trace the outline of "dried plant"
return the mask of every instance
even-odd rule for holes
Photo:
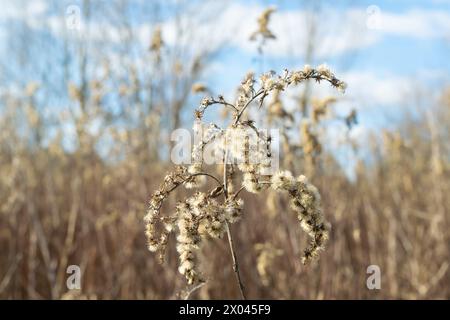
[[[270,30],[269,25],[270,19],[272,14],[277,11],[275,7],[267,7],[257,19],[258,27],[250,36],[249,38],[251,41],[255,41],[259,39],[258,50],[261,55],[262,53],[262,49],[267,40],[272,40],[276,39],[275,34]]]
[[[250,39],[251,41],[256,40],[258,36],[261,36],[263,41],[267,39],[276,39],[276,37],[273,33],[269,28],[268,25],[270,21],[271,15],[276,11],[276,7],[270,7],[266,9],[265,9],[260,16],[259,16],[257,20],[258,24],[258,29],[251,34]]]
[[[265,243],[259,243],[254,246],[254,248],[257,253],[257,263],[256,268],[259,275],[264,286],[269,286],[271,282],[270,271],[274,264],[275,260],[283,254],[283,250],[274,247],[269,241]]]
[[[317,69],[307,66],[301,71],[286,71],[281,75],[277,75],[273,72],[262,74],[258,88],[252,74],[247,75],[241,84],[238,98],[234,104],[227,102],[221,95],[217,98],[204,98],[195,113],[194,133],[200,133],[201,139],[192,149],[192,164],[188,167],[180,166],[166,176],[162,185],[151,197],[148,213],[145,217],[146,229],[149,251],[158,252],[162,261],[170,233],[177,232],[177,250],[179,254],[179,272],[186,277],[188,284],[195,284],[204,281],[199,269],[196,253],[205,239],[218,238],[227,233],[235,271],[242,296],[245,299],[244,289],[239,271],[229,225],[239,220],[243,210],[243,201],[239,196],[243,189],[253,194],[269,188],[279,192],[286,192],[291,199],[291,207],[297,213],[301,228],[310,236],[311,242],[301,258],[305,265],[318,256],[319,251],[323,249],[328,236],[329,227],[323,216],[319,191],[302,175],[295,177],[288,171],[280,171],[274,175],[268,171],[273,161],[271,150],[272,137],[257,127],[254,121],[249,119],[243,120],[244,114],[252,103],[263,106],[265,98],[273,92],[279,93],[291,85],[296,85],[306,80],[327,81],[333,86],[339,89],[345,88],[345,83],[335,77],[331,71],[322,67]],[[174,213],[167,216],[161,215],[162,204],[174,190],[181,186],[191,189],[200,188],[208,177],[216,185],[207,192],[199,192],[179,202]],[[207,109],[215,104],[231,110],[233,116],[230,124],[224,129],[214,123],[206,124],[201,121]],[[206,172],[204,161],[205,148],[210,145],[214,145],[214,155],[223,170],[220,178]],[[234,185],[239,169],[241,177],[241,185],[235,192]]]
[[[206,93],[210,91],[207,86],[201,83],[194,83],[191,89],[193,93]]]
[[[41,51],[41,41],[34,42],[18,28],[9,28],[12,46],[8,64],[27,66],[23,68],[9,68],[0,97],[0,299],[166,299],[183,298],[216,299],[235,296],[239,287],[230,278],[228,239],[232,241],[238,270],[245,281],[247,296],[260,299],[449,299],[450,247],[450,90],[445,91],[439,100],[423,89],[400,101],[383,140],[378,127],[370,129],[371,123],[365,123],[364,135],[374,133],[352,156],[357,162],[355,176],[348,177],[349,170],[342,162],[346,152],[333,152],[328,147],[336,143],[324,137],[332,121],[343,121],[350,130],[357,122],[356,110],[343,115],[339,107],[352,101],[337,98],[338,103],[313,111],[319,101],[310,88],[314,81],[304,84],[301,95],[293,100],[283,90],[273,89],[259,110],[259,98],[240,116],[239,124],[255,119],[249,126],[280,128],[282,148],[281,168],[305,175],[321,191],[323,212],[333,228],[320,264],[303,267],[299,258],[304,248],[303,239],[313,239],[298,227],[298,210],[288,215],[290,191],[275,191],[272,186],[274,176],[258,175],[237,164],[177,167],[161,193],[167,195],[153,224],[155,254],[149,255],[141,224],[149,194],[155,191],[170,167],[162,144],[168,141],[167,132],[180,127],[192,98],[192,86],[205,95],[213,95],[210,85],[192,85],[205,78],[201,72],[222,55],[213,56],[191,40],[201,30],[201,42],[215,40],[215,31],[207,35],[193,23],[181,21],[179,30],[168,30],[171,39],[154,38],[154,51],[149,50],[153,37],[140,45],[146,32],[119,12],[130,9],[123,0],[116,6],[109,4],[91,6],[92,18],[101,15],[126,29],[115,36],[113,53],[96,37],[73,37],[71,32],[60,34],[62,43],[51,41],[49,51],[64,53],[50,68],[42,68],[43,59],[26,59]],[[308,172],[301,133],[302,119],[323,149],[315,155],[315,173]],[[208,98],[212,109],[230,103],[216,111],[228,120],[248,102],[245,95],[238,101],[228,102],[224,97]],[[382,269],[382,290],[366,290],[367,264],[376,264]],[[66,268],[74,263],[82,269],[81,290],[68,290]],[[192,10],[176,9],[179,13],[191,12],[189,20],[203,9],[213,20],[218,16],[207,9],[205,3],[183,1],[180,5],[193,5]],[[307,49],[305,61],[315,61],[314,44],[297,43]],[[214,133],[222,130],[197,122],[199,131]],[[184,275],[197,280],[198,284],[185,287]],[[225,169],[228,175],[226,184],[229,203],[225,201],[223,174]],[[245,78],[245,87],[255,86],[253,74]],[[312,186],[303,201],[316,195]],[[207,217],[196,217],[193,212],[208,212]],[[105,31],[112,24],[104,23],[97,32]],[[227,239],[227,225],[233,229],[232,238]],[[300,180],[285,172],[288,182]],[[166,258],[164,267],[159,263],[158,254]],[[408,114],[412,102],[420,108]],[[152,21],[167,21],[156,15]],[[217,181],[199,172],[219,177]],[[214,276],[214,281],[202,282],[209,276]],[[176,209],[181,217],[173,221]],[[266,70],[262,62],[257,70]],[[195,209],[185,211],[185,204]],[[270,37],[267,44],[276,44]],[[168,246],[164,256],[162,246]]]
[[[155,29],[152,36],[149,48],[149,50],[155,54],[156,60],[159,63],[161,60],[161,51],[164,45],[164,42],[162,36],[162,30],[159,26],[155,28]]]
[[[3,93],[0,98],[3,107],[0,119],[0,249],[5,253],[0,257],[0,297],[3,299],[174,299],[181,283],[177,269],[179,255],[170,235],[167,242],[166,262],[170,267],[161,267],[156,256],[149,256],[142,233],[142,218],[148,193],[158,187],[155,184],[169,167],[161,160],[149,160],[143,156],[147,134],[133,127],[109,127],[112,148],[107,162],[92,148],[85,147],[97,141],[96,136],[88,135],[89,117],[61,112],[58,123],[79,122],[80,137],[86,137],[69,153],[63,129],[55,124],[49,131],[39,98],[46,85],[40,84],[38,90],[33,83],[23,87],[22,95]],[[284,214],[288,210],[284,195],[265,190],[256,196],[245,194],[245,189],[235,199],[245,199],[245,210],[234,211],[244,218],[240,225],[232,225],[235,249],[239,251],[239,268],[250,296],[264,299],[449,299],[450,293],[447,279],[449,272],[449,92],[417,118],[405,117],[380,139],[378,131],[370,148],[366,149],[368,158],[359,157],[356,176],[351,180],[331,161],[314,177],[307,175],[321,191],[323,211],[333,227],[326,254],[321,256],[320,265],[302,268],[299,260],[303,247],[300,240],[304,232],[297,227],[296,215]],[[201,249],[192,252],[204,274],[213,275],[216,280],[203,285],[196,298],[217,299],[235,294],[235,282],[228,281],[227,268],[217,273],[228,261],[228,243],[207,240],[215,234],[214,228],[199,227]],[[219,183],[198,174],[191,185],[204,186],[185,197],[188,190],[171,193],[174,199],[196,198],[196,191],[211,195],[209,207],[214,208],[214,200],[222,206],[224,199]],[[366,268],[369,262],[379,265],[383,270],[383,289],[377,292],[365,289]],[[79,264],[83,271],[81,292],[66,292],[67,264]],[[254,251],[254,244],[267,243],[283,250],[282,256],[258,267],[258,261],[264,261],[261,251]],[[242,173],[237,166],[229,166],[228,193],[234,195],[242,183]],[[223,165],[184,168],[193,172],[200,170],[223,174]],[[300,152],[290,154],[298,168],[304,168]],[[95,98],[87,99],[86,109],[95,111]],[[154,221],[158,237],[163,230],[159,218]],[[173,199],[167,199],[163,210],[176,207]],[[291,129],[298,134],[298,114]],[[266,98],[267,105],[274,100],[275,90]],[[274,118],[275,126],[289,121]],[[269,278],[269,287],[265,285],[261,272]],[[333,158],[324,147],[322,157]],[[131,96],[135,87],[127,84]],[[268,207],[263,198],[272,198]],[[330,141],[319,141],[325,148]],[[286,97],[281,90],[278,99]],[[225,107],[232,114],[235,108]],[[160,141],[160,136],[153,136],[153,140]],[[36,143],[43,136],[45,143]],[[189,287],[189,293],[198,286]],[[288,141],[292,148],[295,141]]]

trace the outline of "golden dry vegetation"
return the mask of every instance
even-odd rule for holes
[[[188,124],[194,117],[189,98],[191,88],[206,94],[207,87],[196,83],[197,75],[206,61],[196,57],[189,63],[181,64],[178,56],[165,57],[161,47],[164,43],[157,28],[148,52],[155,68],[170,75],[170,81],[162,76],[148,88],[136,78],[130,66],[130,77],[119,86],[111,87],[105,79],[67,83],[67,94],[78,107],[76,113],[59,113],[56,128],[47,124],[37,104],[40,85],[30,83],[23,87],[20,96],[2,94],[0,107],[0,299],[182,299],[190,288],[178,270],[179,259],[173,234],[168,241],[164,265],[147,248],[144,219],[150,197],[174,166],[160,147],[168,141],[162,133],[165,125],[182,126],[181,110],[188,110]],[[430,103],[410,117],[406,115],[394,128],[372,133],[372,137],[363,145],[348,140],[358,161],[354,178],[350,178],[343,167],[325,147],[330,142],[315,128],[334,103],[334,98],[319,100],[311,97],[299,99],[295,116],[284,107],[276,92],[267,98],[264,105],[270,123],[295,134],[283,135],[280,167],[290,170],[296,175],[305,174],[320,192],[324,216],[331,226],[327,245],[317,261],[303,266],[300,258],[309,241],[289,207],[288,196],[265,190],[257,195],[247,193],[242,196],[245,204],[241,220],[231,226],[241,276],[249,299],[450,299],[450,291],[450,96],[447,90],[436,103]],[[205,242],[198,254],[201,268],[206,277],[206,283],[190,294],[190,298],[207,299],[240,298],[235,278],[226,236]],[[126,106],[118,117],[125,117],[132,125],[116,124],[106,107],[108,90],[119,92]],[[73,264],[79,265],[82,271],[81,290],[68,291],[66,267]],[[148,106],[135,93],[162,88],[172,83],[171,96],[153,98]],[[368,265],[378,265],[381,270],[381,290],[369,290],[366,286]],[[190,191],[181,189],[171,194],[163,208],[164,213],[173,211],[177,201],[187,196]],[[74,147],[68,149],[63,127],[67,123],[73,124]],[[343,117],[350,130],[355,126],[356,113]],[[92,119],[100,119],[100,129],[92,131]],[[276,42],[266,24],[262,31]],[[138,118],[126,118],[134,107]],[[191,77],[176,72],[182,67]]]

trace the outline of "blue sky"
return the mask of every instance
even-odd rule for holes
[[[349,99],[355,98],[354,102],[360,106],[362,118],[366,112],[370,115],[367,120],[366,125],[374,121],[372,109],[395,110],[410,90],[414,91],[417,85],[426,90],[439,90],[444,86],[448,85],[450,64],[450,1],[436,1],[342,1],[335,5],[336,1],[324,1],[322,7],[320,33],[325,37],[327,45],[320,43],[323,38],[319,37],[318,48],[328,52],[320,53],[314,60],[314,64],[325,62],[339,75],[349,76],[349,86],[348,95]],[[275,5],[278,10],[274,15],[271,24],[278,39],[268,44],[271,46],[264,55],[264,68],[279,71],[286,67],[291,68],[300,67],[304,62],[304,55],[299,48],[304,45],[302,35],[290,37],[275,32],[282,29],[283,19],[290,14],[299,16],[299,21],[305,8],[293,1],[251,1],[244,4],[247,9],[246,16],[251,16],[257,11],[268,5]],[[218,70],[227,72],[227,78],[210,76],[206,81],[213,81],[214,85],[223,87],[231,91],[244,70],[250,69],[259,72],[261,68],[261,62],[256,51],[256,45],[246,44],[244,36],[242,40],[231,41],[230,49],[225,51],[220,58],[223,69],[218,65]],[[367,21],[375,5],[379,21],[375,28],[370,28]],[[296,39],[300,40],[295,54],[285,54],[288,45],[295,46]],[[364,95],[370,86],[373,92]],[[244,26],[244,34],[248,32],[249,26]],[[245,10],[236,5],[235,11]],[[341,35],[337,28],[344,30]],[[340,49],[333,53],[335,47]],[[303,27],[300,22],[298,28]],[[297,29],[290,32],[297,33]]]
[[[351,108],[357,108],[359,115],[359,125],[351,134],[353,138],[360,142],[365,140],[370,132],[376,134],[385,128],[392,129],[410,110],[411,100],[416,92],[421,91],[434,97],[445,87],[449,85],[450,77],[450,1],[323,1],[321,8],[323,12],[319,15],[320,27],[320,35],[317,42],[318,52],[313,62],[314,65],[326,62],[337,74],[350,84],[342,103],[336,107],[342,112],[346,112]],[[263,70],[261,70],[261,59],[256,52],[256,45],[249,45],[244,37],[236,41],[231,41],[230,48],[223,53],[217,66],[219,71],[206,78],[204,82],[212,82],[214,87],[223,87],[226,93],[231,93],[242,75],[242,70],[264,71],[270,69],[280,71],[285,68],[300,68],[304,63],[304,55],[299,47],[304,46],[301,19],[306,6],[296,5],[295,1],[254,1],[245,1],[246,9],[236,6],[235,11],[244,10],[243,17],[255,17],[255,13],[270,5],[276,6],[277,10],[270,24],[278,39],[270,43],[270,47],[264,54]],[[351,151],[342,149],[335,153],[344,167],[351,168],[355,159]],[[339,148],[339,137],[343,138],[345,130],[341,128],[333,128],[330,133],[336,142],[335,148]],[[319,96],[337,94],[322,87],[315,86]],[[289,45],[294,45],[298,39],[298,46],[294,54],[287,54]],[[240,33],[249,34],[251,27],[245,24]],[[299,23],[289,25],[290,14],[299,18],[291,20]],[[375,25],[369,19],[377,14]],[[228,77],[215,77],[225,71]],[[282,34],[282,30],[287,30],[288,36]]]
[[[312,64],[327,63],[338,74],[352,73],[352,79],[359,73],[366,80],[372,77],[374,81],[416,80],[420,78],[422,85],[436,88],[436,82],[440,83],[447,79],[450,69],[450,0],[342,1],[328,1],[321,1],[319,17],[320,29],[317,42],[318,52]],[[310,6],[304,6],[305,2],[311,3],[315,1],[286,1],[250,0],[252,1],[225,1],[224,9],[220,12],[214,11],[215,18],[204,21],[207,11],[197,15],[189,13],[189,19],[195,21],[195,26],[201,31],[198,37],[194,37],[193,46],[209,45],[209,38],[206,42],[203,36],[214,34],[215,45],[224,47],[221,54],[214,60],[212,70],[204,76],[204,81],[222,89],[223,93],[231,93],[234,87],[248,70],[262,72],[261,68],[279,71],[285,68],[301,67],[304,62],[304,50],[306,37],[304,27],[305,10]],[[36,39],[46,33],[55,38],[61,37],[61,27],[56,25],[57,18],[64,18],[64,8],[72,4],[80,4],[80,1],[60,1],[56,9],[45,0],[24,1],[4,1],[4,11],[0,14],[0,37],[7,37],[7,27],[26,19],[31,30],[36,32]],[[168,45],[173,41],[173,18],[170,9],[163,10],[162,21],[155,21],[149,12],[141,9],[140,0],[127,14],[141,34],[142,45],[146,45],[155,24],[162,24],[163,34]],[[270,4],[278,8],[272,19],[271,26],[278,39],[269,43],[265,49],[263,63],[258,55],[255,44],[248,41],[248,36],[256,27],[256,18],[261,11]],[[368,28],[368,22],[372,13],[367,10],[373,7],[377,8],[379,17],[378,28]],[[0,45],[0,59],[7,61],[11,50],[8,46],[14,39]],[[389,92],[380,92],[386,97],[379,103],[386,104],[388,94],[396,103],[395,90]],[[95,17],[96,23],[108,27],[108,21],[102,17],[101,13]],[[114,24],[110,28],[111,44],[115,41],[112,34],[117,33]],[[92,1],[106,7],[110,2],[102,0]],[[108,42],[108,35],[97,35],[104,42]],[[43,51],[43,58],[52,59],[51,54]],[[23,74],[23,78],[32,77],[32,74]],[[348,83],[351,97],[352,83]],[[225,69],[227,74],[225,77],[221,74]],[[45,24],[45,19],[51,22]]]
[[[408,101],[414,92],[421,90],[437,95],[444,86],[449,85],[450,63],[450,0],[440,0],[350,1],[322,1],[317,19],[318,24],[315,55],[311,65],[327,63],[337,76],[348,82],[348,89],[337,108],[344,113],[353,107],[359,111],[360,124],[353,134],[356,139],[363,139],[368,131],[393,126],[392,119],[400,119],[407,110]],[[209,48],[222,48],[219,55],[214,59],[202,78],[205,83],[232,100],[235,88],[249,69],[258,73],[272,69],[279,72],[286,68],[301,68],[305,62],[305,42],[308,36],[305,21],[309,18],[305,1],[280,1],[252,0],[239,1],[209,2],[208,6],[199,5],[202,10],[180,13],[188,28],[194,27],[195,33],[188,43],[194,53]],[[25,22],[31,37],[30,45],[36,46],[33,58],[43,62],[39,65],[50,77],[58,71],[52,68],[52,62],[61,59],[62,39],[69,34],[69,50],[71,41],[95,41],[103,44],[103,54],[109,54],[120,70],[120,58],[114,50],[120,42],[116,36],[123,30],[104,14],[114,2],[102,0],[92,2],[103,8],[95,14],[89,35],[82,30],[77,36],[64,30],[66,9],[70,4],[81,5],[81,1],[58,1],[50,3],[44,0],[18,1],[2,1],[3,9],[0,13],[0,39],[9,41],[0,41],[0,58],[5,66],[18,70],[9,61],[15,53],[10,46],[16,42],[8,33],[8,28]],[[162,26],[164,42],[170,47],[176,42],[175,29],[171,1],[156,20],[147,3],[135,0],[129,11],[120,14],[128,15],[137,35],[135,57],[142,66],[146,66],[148,57],[138,52],[145,52],[152,33],[156,25]],[[269,26],[278,38],[265,45],[263,59],[258,53],[256,44],[248,40],[249,36],[257,27],[256,18],[270,4],[277,7]],[[0,78],[0,90],[10,90],[13,81],[3,69]],[[322,96],[336,93],[325,85],[315,86],[315,95]],[[24,82],[33,80],[34,70],[24,68],[18,77]],[[190,117],[193,109],[201,97],[195,96],[186,111],[186,118]],[[65,98],[60,95],[52,97],[55,104],[65,104]],[[52,44],[52,50],[46,50],[48,44]],[[196,5],[203,1],[191,1]]]

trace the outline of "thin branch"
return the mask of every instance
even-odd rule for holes
[[[233,241],[231,231],[228,222],[226,222],[226,228],[229,245],[232,257],[233,263],[233,270],[235,273],[236,277],[239,287],[241,296],[243,300],[246,300],[245,289],[245,288],[242,282],[239,267],[237,258],[234,247],[234,243]]]
[[[191,174],[190,176],[192,177],[199,176],[206,176],[212,178],[214,180],[221,186],[222,184],[218,178],[210,174],[204,172],[200,172],[200,173]],[[184,183],[186,181],[185,179]]]
[[[260,89],[260,91],[253,96],[243,107],[239,112],[237,116],[236,117],[234,124],[235,125],[239,122],[240,118],[249,105],[253,102],[255,98],[256,98],[265,92],[264,90]]]
[[[185,296],[184,299],[184,300],[188,300],[191,294],[196,291],[202,287],[207,283],[205,282],[201,282],[201,283],[195,286],[188,291],[187,291]]]
[[[233,271],[235,272],[242,299],[246,301],[246,298],[244,290],[244,286],[241,279],[238,263],[233,241],[232,236],[228,222],[226,222],[226,227],[227,235],[230,251],[232,256],[233,264]],[[228,177],[227,167],[228,149],[226,149],[224,158],[223,162],[224,168],[223,172],[224,190],[224,194],[226,200],[228,198],[228,194],[227,175]]]
[[[234,194],[233,198],[236,198],[243,189],[244,191],[245,187],[244,186],[240,186],[242,187]]]
[[[239,111],[234,105],[230,103],[225,101],[226,100],[217,100],[213,99],[210,101],[212,106],[212,104],[222,104],[222,105],[230,107],[234,109],[235,111]]]
[[[180,186],[185,184],[189,179],[190,178],[197,176],[206,176],[211,178],[217,182],[221,187],[222,185],[222,184],[218,178],[210,174],[203,172],[199,172],[201,173],[190,174],[189,177],[188,177],[184,179],[179,183],[175,184],[173,187],[167,190],[167,194],[169,194]],[[159,211],[161,208],[163,204],[163,202],[161,202],[158,207],[157,210]]]
[[[223,169],[223,182],[224,194],[226,200],[228,197],[228,180],[227,178],[228,174],[227,170],[228,152],[228,147],[227,147],[224,154],[223,163],[224,168]]]
[[[11,265],[1,281],[0,282],[0,293],[4,293],[2,292],[6,289],[10,282],[17,268],[23,257],[21,253],[19,253],[16,257],[14,262]]]

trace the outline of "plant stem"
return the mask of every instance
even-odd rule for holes
[[[235,254],[234,244],[229,224],[230,223],[226,222],[226,228],[228,241],[232,258],[233,264],[233,270],[235,273],[238,284],[240,291],[241,296],[244,301],[246,298],[244,290],[244,286],[241,279],[236,253]],[[223,181],[225,201],[228,199],[228,184],[227,186],[228,178],[227,166],[228,156],[228,148],[226,148],[223,164],[224,168],[223,173]]]
[[[226,222],[226,228],[229,245],[232,257],[233,263],[233,270],[235,273],[236,277],[239,287],[241,296],[243,300],[246,300],[246,294],[245,296],[244,286],[242,282],[240,274],[239,267],[235,251],[232,237],[230,228],[228,222]]]
[[[199,284],[190,289],[186,294],[184,298],[184,300],[188,300],[191,294],[196,291],[202,287],[207,283],[205,282],[203,282]]]
[[[247,102],[239,112],[234,122],[234,125],[236,125],[239,121],[242,115],[247,108],[250,104],[256,98],[265,92],[262,89],[257,93],[250,99]]]

